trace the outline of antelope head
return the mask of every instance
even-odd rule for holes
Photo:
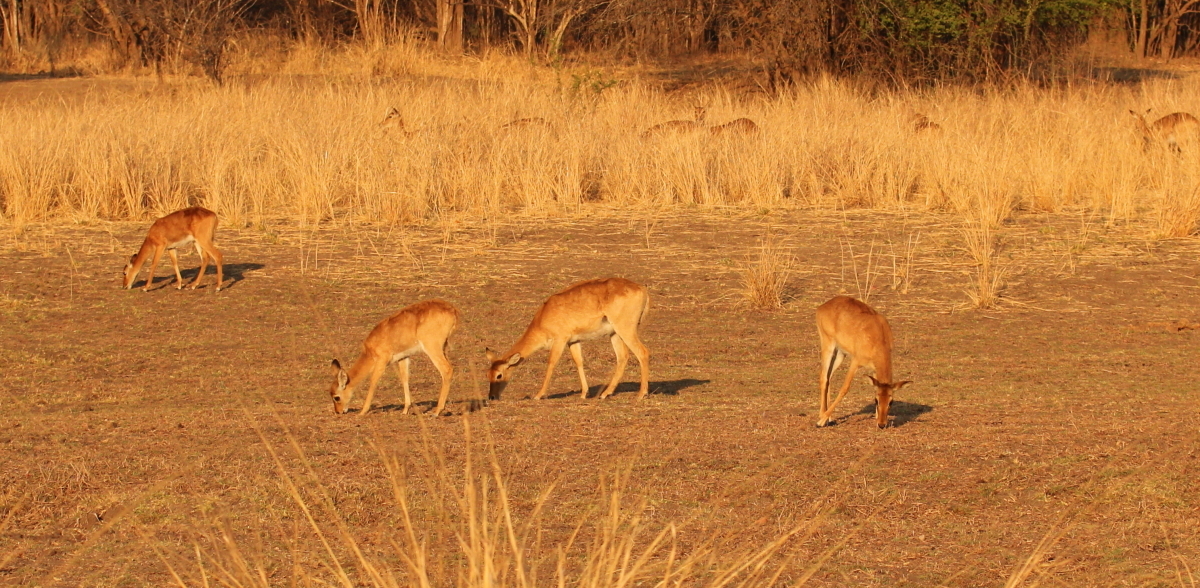
[[[896,383],[882,383],[872,376],[867,376],[875,387],[877,392],[876,414],[877,424],[880,429],[886,428],[888,424],[888,415],[893,394],[912,381],[903,381]]]
[[[487,377],[489,384],[489,392],[488,399],[493,400],[499,400],[511,377],[511,370],[525,359],[517,352],[508,357],[501,357],[488,348],[485,352],[489,365],[487,372]]]
[[[122,277],[122,289],[130,289],[137,274],[134,270],[134,264],[138,256],[134,253],[129,259],[123,270]]]
[[[347,373],[342,367],[340,363],[337,359],[333,359],[331,363],[332,373],[334,376],[334,380],[330,388],[330,392],[334,405],[334,410],[335,414],[345,414],[352,392],[347,389],[350,379]]]

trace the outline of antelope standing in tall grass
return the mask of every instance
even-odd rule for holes
[[[510,130],[541,128],[549,130],[553,127],[545,118],[539,117],[527,117],[523,118],[518,118],[501,125],[501,129]]]
[[[641,138],[646,138],[675,133],[687,133],[702,130],[707,128],[705,123],[706,115],[706,108],[701,105],[696,105],[693,110],[694,116],[693,120],[672,120],[657,124],[647,129],[641,133]]]
[[[920,133],[925,132],[940,132],[942,129],[941,125],[931,119],[926,115],[922,113],[913,113],[910,118],[914,132]]]
[[[407,137],[414,135],[417,131],[407,129],[402,115],[396,107],[390,107],[383,120],[377,125],[382,132],[388,133],[392,133]]]
[[[1147,109],[1144,114],[1129,109],[1130,114],[1134,117],[1135,123],[1143,138],[1143,146],[1147,149],[1156,141],[1163,140],[1173,152],[1178,153],[1182,151],[1178,144],[1179,135],[1182,130],[1190,129],[1194,135],[1200,125],[1200,121],[1194,116],[1186,112],[1177,112],[1166,115],[1148,124],[1146,117],[1153,109]]]
[[[709,128],[710,133],[715,136],[728,135],[750,135],[759,133],[759,126],[752,120],[748,118],[739,118],[721,125],[716,125]]]
[[[363,342],[363,350],[347,372],[336,358],[331,363],[334,381],[330,388],[335,414],[344,414],[357,386],[369,376],[369,385],[360,416],[369,412],[378,382],[389,365],[394,364],[404,392],[404,406],[402,414],[408,414],[412,401],[409,385],[411,357],[423,353],[428,357],[441,376],[441,386],[436,407],[430,416],[440,415],[444,410],[450,388],[453,367],[447,356],[449,338],[456,329],[459,314],[456,308],[447,302],[437,299],[418,302],[406,307],[376,325]]]
[[[816,317],[821,349],[821,370],[819,382],[821,399],[818,427],[827,426],[833,419],[833,411],[849,389],[856,371],[861,367],[873,368],[876,373],[868,378],[876,389],[876,424],[881,430],[887,426],[892,395],[911,381],[892,382],[892,363],[891,359],[893,342],[891,329],[885,317],[861,301],[845,296],[837,296],[818,307]],[[829,401],[829,385],[832,375],[847,355],[851,359],[846,379],[832,405]]]
[[[191,289],[197,289],[206,271],[208,259],[213,259],[217,269],[217,281],[216,290],[220,292],[223,282],[223,256],[213,243],[218,219],[216,213],[201,207],[191,207],[177,211],[156,220],[151,226],[138,252],[131,256],[123,271],[123,288],[130,289],[147,258],[151,258],[149,273],[142,291],[148,291],[153,284],[154,275],[164,250],[169,254],[175,271],[177,289],[183,289],[183,284],[176,249],[193,244],[201,259],[201,264],[196,277],[190,285]]]
[[[489,399],[498,399],[511,378],[513,369],[534,353],[549,347],[548,366],[542,386],[533,399],[541,399],[546,395],[556,366],[564,350],[569,349],[579,375],[582,398],[586,398],[589,388],[583,365],[581,342],[608,336],[617,359],[612,378],[598,398],[605,399],[614,392],[626,367],[630,350],[639,361],[641,381],[637,400],[642,400],[649,391],[649,351],[640,340],[637,328],[647,312],[649,301],[648,293],[642,286],[622,278],[606,278],[579,282],[548,298],[537,312],[522,336],[505,355],[499,355],[490,350],[485,351],[488,362]]]

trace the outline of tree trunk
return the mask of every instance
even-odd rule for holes
[[[1147,0],[1140,0],[1140,10],[1135,54],[1138,59],[1143,59],[1146,57],[1147,45],[1148,23],[1148,9]]]
[[[20,29],[20,25],[19,8],[16,0],[10,0],[9,5],[0,4],[0,15],[3,21],[3,39],[4,45],[11,55],[17,55],[20,51],[20,42],[21,38]]]
[[[461,54],[463,50],[463,5],[462,0],[438,0],[437,7],[438,31],[438,43],[443,52]]]
[[[98,6],[112,35],[114,43],[123,61],[127,61],[133,56],[136,49],[136,41],[131,27],[121,16],[113,12],[107,0],[96,0]]]

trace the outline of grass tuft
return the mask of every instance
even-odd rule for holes
[[[742,272],[743,295],[746,302],[751,308],[761,310],[777,310],[783,307],[785,290],[795,262],[794,257],[776,242],[773,236],[769,233],[761,239],[756,255],[749,260],[746,267]]]
[[[965,291],[973,306],[978,309],[992,309],[1001,301],[1001,293],[1004,288],[1008,269],[998,264],[1001,247],[995,228],[986,222],[962,228],[962,232],[968,253],[974,261],[972,276]]]

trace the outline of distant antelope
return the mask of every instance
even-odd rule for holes
[[[408,414],[412,403],[409,385],[410,358],[424,352],[441,375],[441,387],[436,407],[431,416],[440,415],[445,408],[454,368],[447,357],[448,340],[455,330],[459,314],[451,304],[441,300],[427,300],[410,305],[375,326],[364,341],[362,352],[347,373],[336,358],[331,362],[334,378],[330,391],[336,414],[344,414],[356,388],[365,378],[370,377],[369,386],[360,416],[369,412],[377,384],[389,364],[394,364],[404,392],[404,414]]]
[[[1139,113],[1133,110],[1129,110],[1130,114],[1135,118],[1135,122],[1143,137],[1144,147],[1148,148],[1156,140],[1164,140],[1172,151],[1178,153],[1182,152],[1177,142],[1179,130],[1190,127],[1195,131],[1200,124],[1196,117],[1186,112],[1177,112],[1166,115],[1148,124],[1145,116],[1150,113],[1152,109],[1148,109],[1143,113]]]
[[[891,358],[893,341],[891,330],[886,318],[864,303],[846,296],[837,296],[817,308],[816,319],[821,347],[821,371],[819,381],[821,400],[818,427],[823,427],[833,419],[833,411],[846,394],[859,367],[874,368],[875,375],[869,377],[876,390],[876,417],[878,428],[886,428],[892,395],[911,381],[892,382]],[[851,358],[846,380],[833,403],[829,404],[829,384],[833,373],[847,355]]]
[[[938,132],[942,130],[941,125],[931,120],[927,115],[920,113],[914,113],[910,118],[913,125],[914,132]]]
[[[758,134],[759,128],[755,122],[748,118],[739,118],[724,124],[713,126],[709,128],[710,133],[715,136],[724,135],[745,135]]]
[[[706,107],[697,105],[693,108],[694,116],[693,120],[673,120],[660,123],[649,128],[641,133],[641,138],[646,138],[673,133],[684,133],[698,131],[707,128],[705,123],[706,113]]]
[[[176,274],[176,289],[183,287],[176,248],[194,245],[202,261],[197,276],[191,284],[191,289],[196,289],[204,276],[209,258],[213,260],[217,268],[217,281],[216,290],[220,291],[223,281],[223,256],[213,242],[218,219],[216,213],[201,207],[192,207],[176,211],[155,221],[151,226],[138,252],[131,256],[123,272],[123,288],[130,289],[147,258],[152,258],[149,271],[143,291],[148,291],[154,280],[154,275],[164,250],[169,254]]]
[[[553,127],[547,120],[541,117],[528,117],[524,118],[515,119],[501,126],[501,129],[510,130],[528,128],[544,128],[549,129]]]
[[[579,282],[548,298],[537,312],[522,336],[505,355],[498,355],[489,349],[485,352],[488,361],[489,399],[498,399],[511,377],[513,368],[525,361],[531,354],[549,347],[548,368],[541,388],[533,399],[541,399],[546,395],[557,363],[565,349],[569,348],[579,375],[582,398],[586,398],[589,387],[583,365],[581,342],[608,336],[616,355],[616,365],[609,383],[599,397],[603,399],[612,394],[621,380],[631,350],[638,361],[641,372],[641,383],[637,400],[641,400],[648,394],[649,352],[639,339],[638,327],[648,308],[648,293],[642,286],[622,278],[606,278]]]
[[[406,129],[404,120],[399,110],[395,107],[391,107],[386,114],[385,117],[377,126],[384,132],[394,132],[403,136],[411,136],[417,132]]]

